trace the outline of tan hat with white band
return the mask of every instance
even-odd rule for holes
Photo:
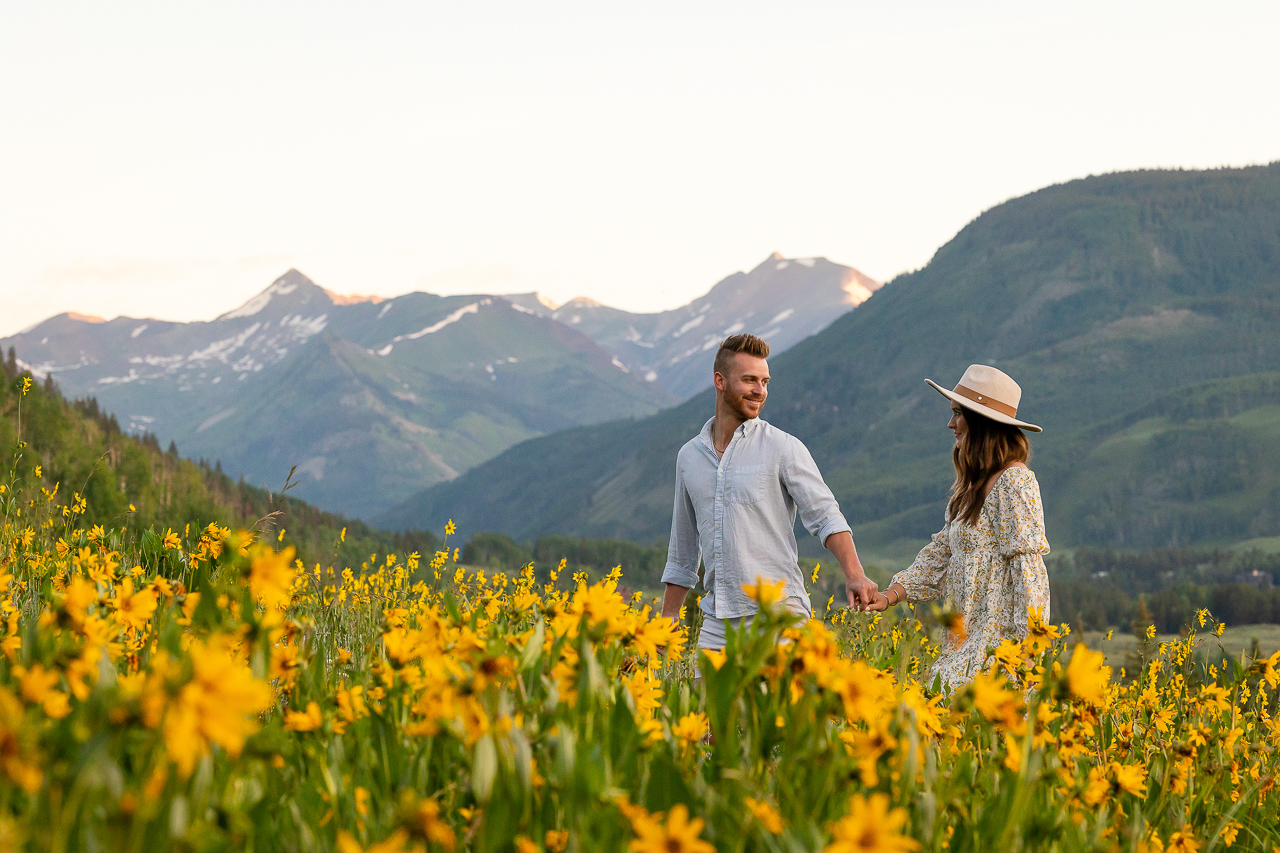
[[[997,422],[1015,426],[1028,431],[1041,432],[1042,427],[1018,420],[1016,416],[1022,392],[1020,386],[1008,375],[993,367],[975,364],[969,366],[954,390],[946,390],[930,379],[924,380],[935,390],[962,406],[985,416]]]

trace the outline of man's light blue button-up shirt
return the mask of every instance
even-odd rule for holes
[[[784,600],[811,613],[804,577],[799,567],[794,527],[798,510],[804,527],[824,543],[830,535],[851,530],[808,450],[800,440],[760,419],[749,419],[738,427],[722,457],[716,455],[711,432],[713,417],[696,437],[682,446],[677,458],[674,508],[668,559],[661,581],[691,588],[697,584],[700,559],[704,565],[702,611],[723,620],[757,613],[758,606],[741,588],[761,577],[773,583],[784,582]]]

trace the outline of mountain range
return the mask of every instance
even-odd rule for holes
[[[736,273],[686,308],[659,314],[634,314],[576,301],[557,307],[534,294],[449,296],[413,293],[391,299],[337,295],[291,269],[254,298],[209,322],[182,323],[120,317],[110,320],[64,313],[3,341],[38,378],[52,376],[68,397],[94,397],[103,410],[117,413],[125,430],[176,443],[183,456],[218,460],[228,473],[276,489],[297,465],[297,497],[334,512],[365,519],[387,510],[423,488],[452,478],[523,440],[577,426],[648,415],[680,401],[695,366],[711,382],[705,335],[746,328],[772,331],[783,349],[846,313],[876,283],[849,268],[819,258],[789,261],[775,255],[750,273]],[[697,353],[671,355],[678,343],[697,340]],[[625,323],[636,332],[636,343],[617,330]]]
[[[775,252],[750,271],[733,273],[715,285],[707,294],[680,308],[658,313],[633,313],[606,306],[587,298],[576,298],[558,307],[535,294],[507,297],[538,314],[574,327],[621,359],[645,378],[685,399],[709,387],[715,348],[726,336],[746,331],[766,339],[778,354],[823,329],[878,290],[882,284],[852,268],[821,258],[786,258]]]
[[[863,551],[888,563],[902,563],[938,528],[952,475],[947,402],[922,381],[927,377],[950,387],[970,363],[994,364],[1012,375],[1024,388],[1020,416],[1046,427],[1032,441],[1052,545],[1140,548],[1186,545],[1232,545],[1280,536],[1280,253],[1280,162],[1268,166],[1204,171],[1142,171],[1096,176],[1046,188],[984,212],[941,248],[923,269],[897,277],[853,311],[770,361],[773,383],[762,417],[805,440],[837,495]],[[645,418],[583,427],[524,442],[450,482],[427,489],[377,519],[390,527],[432,526],[451,516],[466,533],[494,530],[524,541],[546,532],[664,542],[670,523],[675,454],[713,412],[713,393],[704,391],[681,405]]]

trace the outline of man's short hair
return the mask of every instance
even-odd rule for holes
[[[768,358],[770,351],[769,344],[757,336],[745,333],[741,333],[727,337],[721,344],[717,352],[713,366],[713,371],[728,376],[728,369],[733,355],[737,353],[745,353],[756,358]]]

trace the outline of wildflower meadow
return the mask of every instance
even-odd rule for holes
[[[763,613],[754,631],[732,632],[724,653],[694,653],[695,620],[677,625],[657,617],[653,600],[627,591],[625,566],[598,580],[532,564],[513,574],[463,567],[448,537],[435,553],[379,553],[359,568],[301,562],[276,532],[233,530],[214,523],[146,531],[84,523],[86,499],[46,482],[19,444],[0,492],[0,850],[131,851],[623,851],[666,853],[717,851],[1267,851],[1280,847],[1280,803],[1275,787],[1280,728],[1275,716],[1280,654],[1258,660],[1204,655],[1221,627],[1207,612],[1190,613],[1183,640],[1145,645],[1128,670],[1115,673],[1068,631],[1031,614],[1031,636],[990,650],[989,668],[966,689],[944,695],[924,680],[937,650],[965,628],[956,618],[917,609],[889,619],[836,608],[798,625],[773,601],[780,592],[764,582],[749,588]]]

